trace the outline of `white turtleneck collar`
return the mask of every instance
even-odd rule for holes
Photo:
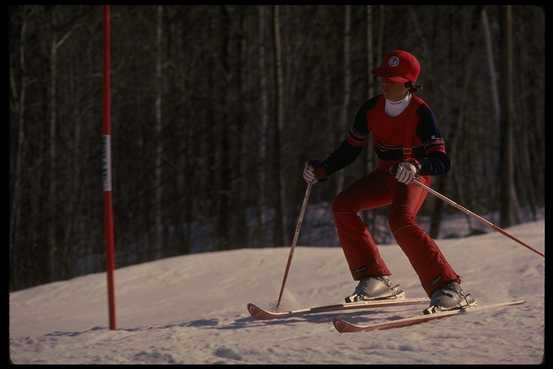
[[[385,112],[388,116],[392,117],[396,117],[402,113],[409,104],[410,101],[412,97],[412,93],[407,93],[407,95],[402,99],[398,101],[393,101],[386,99],[385,100]]]

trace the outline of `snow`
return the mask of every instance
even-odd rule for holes
[[[88,364],[128,363],[133,364],[217,364],[536,364],[542,362],[544,353],[544,259],[496,232],[463,238],[437,240],[440,247],[457,272],[463,277],[463,288],[471,293],[483,304],[523,298],[527,304],[498,310],[478,312],[409,327],[366,333],[339,334],[332,326],[333,313],[269,321],[254,321],[247,313],[246,304],[251,301],[263,307],[275,306],[290,247],[244,249],[188,255],[117,269],[115,275],[118,330],[108,330],[106,279],[105,273],[93,274],[10,293],[10,356],[13,363]],[[293,309],[313,305],[338,303],[355,288],[340,247],[296,247],[282,305],[282,309]],[[406,257],[397,245],[382,245],[381,252],[393,274],[392,279],[405,289],[408,297],[424,297],[424,292]],[[419,314],[424,305],[338,313],[355,322],[376,322]],[[513,226],[508,231],[541,251],[545,248],[545,220]]]

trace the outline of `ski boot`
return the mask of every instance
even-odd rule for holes
[[[360,280],[353,294],[345,298],[346,303],[361,301],[377,300],[384,299],[401,299],[405,297],[405,292],[397,285],[393,285],[387,276],[380,276],[378,277],[369,277]]]
[[[465,293],[458,282],[453,281],[434,291],[431,296],[430,306],[422,312],[425,314],[430,314],[441,311],[457,310],[476,305],[477,301],[472,297],[470,293]]]

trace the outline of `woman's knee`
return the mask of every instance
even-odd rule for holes
[[[389,226],[391,231],[393,232],[403,227],[410,225],[416,225],[416,220],[414,215],[406,211],[399,209],[394,209],[390,211],[388,219]]]
[[[333,213],[350,212],[355,212],[357,211],[357,207],[354,201],[353,201],[346,196],[345,192],[342,192],[336,196],[332,203],[332,209]]]

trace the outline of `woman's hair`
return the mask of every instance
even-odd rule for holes
[[[421,91],[422,91],[423,86],[420,84],[414,84],[413,82],[409,81],[405,83],[405,87],[409,90],[410,93],[415,93]]]

